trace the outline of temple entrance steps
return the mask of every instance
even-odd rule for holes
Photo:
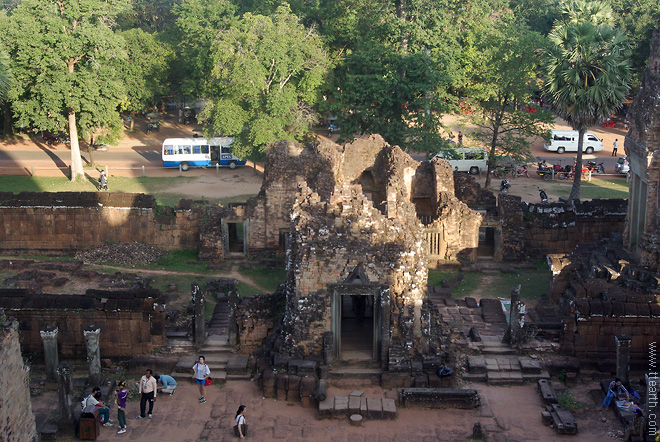
[[[543,369],[539,362],[526,356],[518,356],[516,350],[501,342],[501,336],[482,336],[481,356],[468,356],[467,367],[468,373],[463,375],[464,380],[476,382],[486,382],[492,385],[519,385],[529,381],[536,381],[550,378],[549,373]]]
[[[214,309],[212,317],[208,324],[207,333],[209,336],[214,335],[228,335],[228,319],[229,315],[228,298],[225,296],[218,299]]]
[[[379,386],[383,372],[378,363],[370,361],[335,361],[328,373],[328,378],[332,380],[333,384],[338,385],[342,385],[355,387],[362,386]]]
[[[221,297],[216,304],[212,317],[208,324],[207,337],[203,345],[197,354],[191,354],[181,357],[174,370],[175,374],[192,374],[191,367],[197,362],[199,355],[203,355],[211,371],[211,377],[216,381],[223,381],[227,379],[241,380],[250,378],[248,371],[248,356],[235,354],[233,349],[229,342],[227,329],[228,323],[228,305],[226,297]]]

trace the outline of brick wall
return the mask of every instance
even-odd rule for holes
[[[653,295],[612,296],[614,300],[588,299],[578,299],[567,313],[560,340],[562,352],[579,358],[583,364],[592,365],[597,364],[599,368],[610,370],[616,365],[616,347],[615,336],[624,333],[632,337],[630,356],[631,368],[636,369],[648,369],[649,359],[649,344],[660,342],[660,306]]]
[[[38,438],[34,417],[31,406],[29,384],[29,368],[24,365],[19,342],[18,323],[15,319],[8,319],[0,309],[0,361],[2,361],[2,368],[0,372],[0,418],[0,440],[4,442],[36,442]]]
[[[272,332],[281,319],[284,309],[285,296],[281,291],[276,293],[265,295],[253,295],[255,296],[240,299],[236,306],[236,320],[238,328],[238,351],[242,354],[251,354],[263,346],[266,339]]]
[[[43,342],[39,333],[42,327],[49,325],[58,327],[59,331],[58,337],[60,356],[69,359],[80,359],[86,357],[86,342],[82,330],[89,325],[98,325],[101,329],[100,349],[103,357],[121,357],[151,353],[156,347],[165,345],[165,306],[158,301],[161,292],[152,290],[129,292],[90,291],[85,295],[55,295],[43,294],[33,295],[21,290],[0,290],[0,306],[10,315],[18,320],[21,344],[24,352],[43,357]]]
[[[15,252],[37,251],[42,252],[56,251],[61,252],[80,250],[109,242],[121,243],[136,242],[154,245],[168,250],[197,248],[199,241],[199,221],[204,217],[201,209],[193,209],[189,203],[186,207],[157,208],[153,196],[141,194],[60,192],[62,193],[0,193],[0,250]]]

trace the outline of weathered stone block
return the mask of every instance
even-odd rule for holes
[[[318,415],[319,419],[328,418],[333,417],[334,409],[334,397],[329,397],[324,400],[319,402]]]
[[[394,400],[392,399],[387,398],[383,398],[382,400],[383,418],[386,419],[395,419],[396,417],[396,404]]]
[[[334,403],[334,416],[340,416],[347,415],[349,411],[349,398],[346,396],[336,396]]]

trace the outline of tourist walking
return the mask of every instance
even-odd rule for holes
[[[625,395],[627,400],[631,400],[629,394],[626,388],[622,384],[620,378],[615,378],[615,380],[610,383],[606,396],[601,405],[600,410],[602,410],[610,407],[612,400],[614,399],[618,400],[620,396]]]
[[[147,369],[145,375],[141,378],[138,389],[138,392],[140,396],[140,415],[136,416],[136,419],[140,419],[145,417],[145,415],[147,400],[149,403],[149,407],[147,417],[151,420],[155,400],[157,395],[157,382],[153,375],[152,369]]]
[[[175,379],[171,376],[162,374],[160,375],[156,375],[155,377],[158,383],[158,391],[161,393],[168,393],[172,396],[174,394],[176,389],[177,383]]]
[[[615,139],[614,144],[613,142],[613,147],[612,156],[617,156],[618,144],[618,139]]]
[[[126,433],[126,418],[125,413],[127,397],[128,397],[128,392],[126,389],[126,383],[122,380],[118,385],[118,389],[116,393],[116,401],[118,408],[117,414],[119,426],[118,434]]]
[[[206,403],[205,394],[205,385],[207,380],[210,376],[210,370],[208,366],[205,362],[205,356],[199,356],[198,362],[192,367],[193,373],[195,377],[195,381],[198,386],[200,394],[199,403]]]
[[[247,435],[247,426],[244,413],[245,415],[246,405],[240,405],[237,411],[235,418],[235,422],[236,424],[234,428],[235,436],[239,437],[240,439],[244,439]]]

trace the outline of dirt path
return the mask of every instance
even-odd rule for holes
[[[110,269],[128,273],[134,273],[144,275],[166,275],[189,276],[197,276],[205,278],[230,278],[252,286],[266,293],[270,293],[270,290],[265,288],[250,278],[238,273],[233,267],[231,271],[220,273],[209,273],[187,272],[181,272],[166,270],[136,269],[138,268],[116,266],[96,264],[86,264],[84,265],[92,269]]]

